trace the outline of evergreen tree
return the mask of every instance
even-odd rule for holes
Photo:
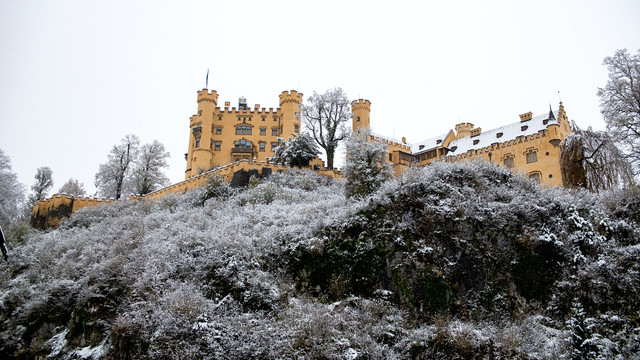
[[[281,164],[289,166],[301,167],[308,166],[310,161],[316,157],[317,157],[320,152],[310,135],[306,133],[302,133],[296,137],[287,141],[282,138],[278,138],[279,144],[274,151],[274,155],[271,157],[271,161],[277,164]]]
[[[346,197],[363,197],[376,191],[382,183],[392,177],[391,164],[387,162],[387,146],[382,142],[372,139],[371,133],[369,129],[360,129],[351,135],[346,144],[347,152],[346,163],[344,169],[344,175],[347,181],[345,187]]]

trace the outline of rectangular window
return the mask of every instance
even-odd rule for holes
[[[274,127],[273,129],[272,127],[272,136],[278,136],[278,129]]]
[[[277,146],[277,142],[271,142],[271,151],[273,152]]]
[[[214,151],[220,151],[221,149],[221,143],[220,141],[216,141],[214,144]]]
[[[299,133],[299,125],[295,124],[294,127],[294,131],[295,133]]]
[[[389,158],[389,162],[390,160],[392,163],[393,159],[392,153],[390,153],[388,154]]]
[[[210,149],[213,149],[213,145],[214,143],[213,139],[210,139]]]
[[[264,128],[260,128],[260,134],[261,136],[265,136],[266,134],[266,130],[268,129]]]
[[[200,138],[198,137],[199,138],[195,138],[195,146],[196,148],[199,147],[200,143]]]
[[[259,150],[260,152],[264,152],[265,151],[266,143],[264,142],[260,142],[259,145]]]
[[[238,135],[251,135],[252,131],[250,130],[252,130],[250,126],[238,126],[237,125],[235,134]]]
[[[528,163],[538,162],[537,161],[537,152],[533,150],[530,150],[526,155],[527,164]]]
[[[510,169],[514,167],[514,158],[510,156],[505,158],[504,159],[503,163],[505,167],[510,168]]]
[[[216,130],[216,135],[221,135],[222,133],[222,127],[217,127]]]

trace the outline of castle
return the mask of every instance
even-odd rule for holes
[[[388,161],[393,164],[394,174],[398,175],[404,172],[408,166],[425,166],[436,160],[453,161],[464,161],[478,159],[498,163],[518,172],[522,172],[529,178],[541,184],[549,186],[563,186],[562,172],[560,165],[561,142],[572,132],[562,101],[557,110],[535,116],[530,111],[519,116],[519,121],[498,128],[483,132],[481,128],[469,123],[460,123],[446,133],[409,145],[404,138],[400,141],[373,134],[371,139],[387,143],[388,153]],[[360,99],[352,102],[352,127],[354,131],[361,128],[370,128],[371,101]]]
[[[197,113],[190,117],[188,150],[185,156],[187,163],[184,181],[142,196],[132,195],[131,200],[159,198],[171,193],[180,193],[204,184],[209,176],[217,175],[231,182],[239,178],[247,179],[249,174],[266,176],[274,171],[285,171],[286,167],[269,163],[268,158],[272,155],[280,137],[294,137],[301,132],[301,106],[303,94],[294,90],[282,92],[279,97],[279,108],[248,107],[245,98],[240,98],[237,109],[226,102],[224,108],[218,107],[218,92],[204,89],[197,92]],[[394,175],[400,175],[410,166],[427,165],[434,161],[464,161],[478,159],[499,163],[515,171],[523,172],[531,179],[548,186],[563,186],[560,164],[560,144],[572,131],[562,103],[557,110],[535,116],[530,112],[520,115],[519,121],[488,131],[484,131],[470,123],[460,123],[446,133],[412,144],[407,143],[405,138],[395,140],[379,135],[372,135],[372,140],[385,142],[388,149],[388,161],[393,165]],[[40,228],[56,226],[62,218],[86,206],[93,206],[114,202],[106,199],[55,194],[51,198],[38,200],[32,212],[32,225]],[[352,129],[370,128],[371,101],[360,99],[352,102]],[[332,177],[340,177],[339,172],[323,168],[321,159],[314,159],[309,166],[321,174]]]
[[[186,179],[199,174],[212,168],[241,160],[266,161],[273,153],[278,144],[278,137],[288,138],[297,136],[301,130],[301,119],[300,110],[303,94],[294,90],[282,92],[279,97],[279,108],[275,109],[271,108],[266,109],[257,104],[252,108],[248,107],[245,97],[239,99],[238,107],[230,107],[230,102],[225,102],[224,108],[218,107],[218,93],[214,90],[203,89],[197,93],[197,113],[190,118],[190,126],[188,151],[185,155],[187,162],[187,168],[184,175]],[[321,160],[315,160],[312,165],[321,165]]]

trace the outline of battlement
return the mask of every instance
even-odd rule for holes
[[[213,105],[217,105],[218,97],[217,91],[213,90],[212,89],[210,93],[208,89],[204,89],[197,92],[197,101],[198,103],[203,102],[211,102],[215,104]]]
[[[281,106],[285,103],[291,103],[289,102],[297,103],[301,103],[302,101],[303,94],[298,92],[295,90],[291,90],[289,91],[283,91],[279,97],[280,101],[279,106]]]
[[[474,124],[470,123],[460,123],[456,125],[455,124],[456,135],[457,139],[461,139],[467,137],[472,136],[472,131],[474,127]]]
[[[514,139],[502,142],[495,142],[489,145],[476,149],[470,149],[464,153],[453,155],[449,155],[444,159],[450,162],[454,162],[462,160],[474,159],[482,155],[501,148],[506,148],[538,139],[548,136],[548,131],[543,129],[534,134],[528,135],[522,135],[518,136]]]
[[[371,102],[368,100],[363,99],[360,99],[352,101],[351,105],[353,110],[365,110],[370,111]]]
[[[217,106],[216,111],[217,114],[221,113],[225,113],[229,114],[233,113],[238,114],[247,114],[270,115],[277,115],[279,108],[274,110],[273,108],[267,108],[269,109],[264,108],[258,109],[257,108],[251,109],[239,109],[235,107],[226,107],[223,109]]]

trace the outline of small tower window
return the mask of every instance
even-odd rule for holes
[[[200,144],[200,137],[196,137],[195,140],[195,147],[198,148]]]

